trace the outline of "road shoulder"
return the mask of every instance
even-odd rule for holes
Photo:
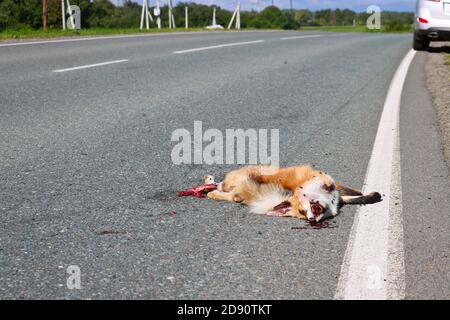
[[[427,56],[427,60],[425,66],[426,82],[427,88],[432,96],[433,104],[436,110],[438,124],[447,164],[450,168],[450,59],[450,55],[445,53],[445,51],[450,52],[450,42],[439,43],[433,43],[433,46]]]
[[[449,214],[450,200],[448,196],[449,184],[449,177],[437,125],[437,117],[430,94],[426,88],[424,69],[428,53],[419,52],[411,66],[403,91],[400,120],[401,175],[403,199],[404,240],[406,275],[406,299],[448,299],[450,295],[450,289],[448,285],[450,278],[448,266],[450,251],[448,244],[448,231],[450,227],[450,218]]]

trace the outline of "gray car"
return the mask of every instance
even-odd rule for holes
[[[415,27],[413,45],[414,50],[425,50],[429,47],[430,41],[450,41],[450,0],[418,0],[417,2],[415,18]]]

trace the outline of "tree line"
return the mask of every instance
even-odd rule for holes
[[[241,28],[260,28],[291,29],[298,29],[302,26],[332,26],[351,25],[355,22],[358,26],[364,24],[370,14],[357,12],[347,9],[329,9],[314,11],[304,9],[298,10],[282,10],[274,6],[269,6],[259,12],[255,11],[241,11]],[[78,5],[81,10],[81,28],[136,28],[139,24],[141,12],[141,4],[126,0],[122,6],[116,6],[108,0],[70,0],[71,4]],[[16,29],[27,28],[38,29],[42,28],[42,0],[0,0],[0,31],[7,29]],[[189,27],[198,28],[206,27],[212,23],[212,14],[214,6],[179,2],[173,9],[177,26],[182,27],[185,23],[185,6],[189,7]],[[49,29],[60,29],[62,24],[61,15],[61,0],[47,0],[47,25]],[[414,16],[412,12],[382,12],[382,24],[412,24]],[[232,12],[216,6],[216,22],[226,27],[231,18]],[[168,21],[168,6],[162,6],[161,13],[163,27],[167,27]]]

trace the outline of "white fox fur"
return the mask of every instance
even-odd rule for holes
[[[273,208],[283,202],[288,200],[292,193],[288,191],[279,185],[269,184],[267,185],[260,185],[256,199],[250,204],[250,212],[257,214],[266,214],[274,209]]]

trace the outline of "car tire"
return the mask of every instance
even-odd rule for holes
[[[424,51],[428,49],[430,42],[428,39],[420,38],[416,36],[414,36],[413,43],[413,49],[419,51]]]

